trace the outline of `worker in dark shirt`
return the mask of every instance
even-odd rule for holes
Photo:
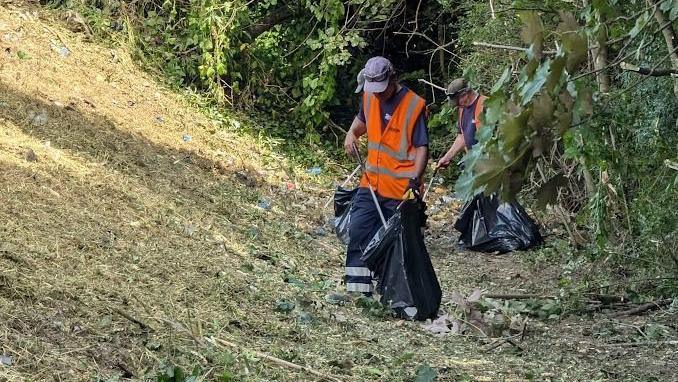
[[[439,159],[437,164],[439,168],[447,168],[454,157],[463,150],[468,151],[477,141],[475,138],[476,130],[481,127],[480,117],[483,111],[484,102],[486,97],[480,94],[471,88],[466,80],[462,78],[457,78],[450,83],[446,91],[449,102],[452,107],[458,108],[458,134],[453,144],[443,157]]]
[[[393,66],[389,60],[383,57],[372,57],[358,76],[358,86],[356,93],[362,92],[360,109],[347,134],[344,143],[347,154],[352,155],[355,145],[362,135],[367,137],[368,154],[359,188],[352,202],[346,265],[346,284],[348,292],[361,292],[369,296],[373,290],[371,273],[360,258],[366,246],[382,224],[379,210],[387,221],[394,213],[398,205],[404,200],[420,192],[422,183],[421,178],[426,166],[428,157],[428,136],[425,118],[425,101],[411,90],[399,83]],[[376,195],[372,199],[372,191]]]

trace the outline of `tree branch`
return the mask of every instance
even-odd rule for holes
[[[630,71],[635,72],[642,75],[655,76],[659,77],[664,76],[678,75],[678,69],[668,68],[656,69],[641,67],[625,62],[621,62],[619,65],[622,70]]]
[[[498,44],[494,44],[482,42],[477,42],[475,41],[471,43],[474,46],[478,46],[498,49],[518,51],[525,52],[529,51],[529,48],[519,47],[515,46],[511,46]],[[553,50],[542,51],[543,54],[556,54],[557,52]]]

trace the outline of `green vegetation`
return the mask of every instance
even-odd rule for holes
[[[467,198],[479,190],[498,191],[506,198],[513,198],[519,191],[566,224],[570,243],[590,254],[590,261],[612,261],[621,271],[659,277],[676,273],[678,262],[673,249],[677,245],[675,208],[678,197],[676,163],[678,103],[671,76],[642,76],[619,66],[677,69],[675,46],[667,48],[666,33],[673,33],[678,7],[674,0],[640,1],[496,1],[448,0],[408,2],[362,0],[294,1],[141,1],[137,2],[68,0],[49,4],[82,12],[91,27],[101,35],[125,38],[148,68],[159,70],[171,83],[209,93],[215,103],[255,112],[268,135],[281,138],[283,146],[308,162],[318,162],[317,150],[336,153],[357,104],[353,91],[355,74],[367,57],[384,52],[400,68],[403,81],[437,103],[430,105],[433,155],[440,155],[455,134],[449,121],[457,116],[431,90],[416,82],[417,77],[441,83],[462,74],[490,96],[481,142],[466,158],[467,167],[456,183],[456,191]],[[516,47],[515,49],[487,47],[489,43]],[[672,290],[676,285],[661,283],[656,288]]]

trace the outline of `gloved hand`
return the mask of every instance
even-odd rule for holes
[[[417,177],[413,178],[410,178],[409,181],[408,186],[405,192],[404,197],[405,200],[409,200],[417,198],[418,199],[420,198],[421,180]]]

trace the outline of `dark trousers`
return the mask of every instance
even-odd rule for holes
[[[357,192],[352,203],[351,218],[349,232],[350,239],[347,251],[346,262],[346,281],[347,291],[352,292],[372,293],[373,289],[371,272],[360,259],[361,255],[371,239],[382,225],[375,203],[368,188],[360,188]],[[397,206],[402,201],[383,197],[377,195],[378,201],[386,221],[394,214]]]

